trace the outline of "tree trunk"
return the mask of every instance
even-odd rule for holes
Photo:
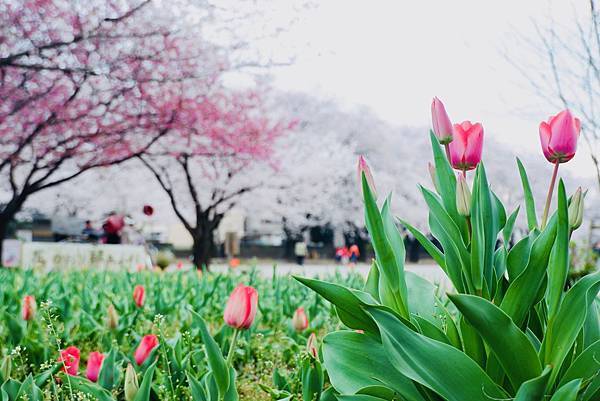
[[[8,232],[8,227],[12,219],[12,215],[11,217],[6,217],[5,218],[4,213],[0,213],[0,266],[4,267],[3,266],[2,260],[3,254],[3,243],[4,239],[6,239]]]
[[[192,251],[193,257],[193,262],[197,269],[208,271],[215,247],[214,240],[214,229],[210,230],[197,230],[195,236],[194,234]]]
[[[6,238],[8,234],[9,225],[13,220],[18,211],[19,211],[27,198],[26,195],[21,194],[20,196],[14,198],[4,206],[4,207],[0,212],[0,266],[2,266],[3,242]]]

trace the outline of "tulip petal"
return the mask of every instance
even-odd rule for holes
[[[464,131],[461,124],[455,124],[454,128],[453,139],[451,143],[450,141],[449,147],[451,163],[455,168],[461,164],[465,150],[466,146],[466,139]]]
[[[481,159],[482,152],[483,146],[483,128],[480,122],[472,125],[468,131],[466,132],[467,136],[467,141],[465,150],[463,158],[463,164],[469,169],[473,169],[478,164]]]
[[[549,124],[545,122],[540,123],[539,131],[540,139],[543,153],[547,160],[552,161],[552,155],[550,151],[548,146],[550,141],[551,135],[551,129]]]
[[[576,151],[578,135],[578,131],[576,129],[576,124],[571,113],[567,109],[556,116],[551,125],[552,134],[548,146],[552,153],[562,161],[566,161],[571,158],[572,158]]]

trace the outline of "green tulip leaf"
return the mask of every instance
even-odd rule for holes
[[[525,168],[519,158],[516,159],[523,188],[524,195],[526,207],[526,211],[528,226],[530,231],[535,229],[537,226],[537,221],[536,214],[535,203],[534,199]]]
[[[425,401],[412,381],[400,373],[390,361],[381,343],[371,336],[346,330],[331,333],[323,338],[323,353],[324,363],[331,382],[338,392],[345,394],[354,394],[362,388],[379,385],[385,385],[400,394],[406,401]]]
[[[477,363],[462,352],[452,346],[428,338],[411,330],[392,314],[374,307],[367,307],[368,312],[373,316],[380,330],[383,346],[392,366],[396,367],[403,375],[429,388],[448,401],[489,401],[490,397],[504,399],[508,395],[490,379]]]
[[[599,272],[586,276],[577,282],[567,293],[564,297],[563,301],[554,317],[550,319],[540,353],[543,358],[545,363],[555,367],[552,372],[550,383],[553,384],[558,374],[563,362],[574,343],[578,335],[584,324],[587,315],[587,311],[600,290],[600,271]]]
[[[545,393],[550,377],[550,373],[551,371],[550,367],[546,367],[543,371],[541,375],[535,378],[529,380],[522,384],[518,390],[514,399],[514,401],[543,401],[545,397]]]
[[[134,401],[149,401],[151,393],[152,387],[151,388],[154,375],[154,372],[156,368],[157,361],[154,361],[147,369],[144,374],[143,378],[138,391],[135,396]]]
[[[218,345],[207,329],[205,321],[198,313],[191,309],[190,309],[200,330],[201,337],[205,347],[207,359],[217,386],[218,387],[219,397],[223,398],[230,386],[230,373],[225,359]]]
[[[560,179],[558,187],[558,211],[557,234],[548,264],[548,283],[546,301],[548,308],[548,313],[551,318],[557,310],[561,302],[569,268],[569,259],[568,255],[569,239],[570,232],[568,214],[568,205],[564,183]]]
[[[527,337],[502,310],[490,302],[482,298],[469,295],[449,295],[449,297],[463,315],[477,331],[495,355],[515,389],[524,382],[540,375],[542,371],[542,367],[535,349]]]

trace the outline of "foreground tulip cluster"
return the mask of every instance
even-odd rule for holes
[[[429,229],[434,241],[407,221],[392,215],[389,196],[379,205],[373,175],[363,157],[359,159],[359,181],[365,209],[365,222],[376,255],[362,291],[311,278],[296,278],[334,305],[343,327],[327,335],[320,350],[308,344],[309,352],[315,360],[321,357],[338,400],[488,401],[493,400],[538,401],[600,401],[599,361],[600,349],[600,272],[593,272],[574,283],[568,280],[570,264],[570,240],[573,233],[582,224],[584,192],[580,187],[569,197],[564,182],[557,179],[558,166],[574,158],[580,129],[580,122],[567,109],[540,124],[541,155],[554,165],[546,203],[539,224],[533,193],[523,164],[517,159],[526,207],[507,210],[492,189],[482,160],[483,125],[467,121],[453,125],[441,100],[434,98],[431,109],[433,130],[430,135],[433,155],[429,169],[434,188],[419,187],[428,211]],[[453,289],[445,294],[429,282],[405,269],[406,252],[400,224],[412,234],[452,283]],[[520,210],[525,210],[528,232],[514,244],[513,235]],[[549,208],[554,197],[557,205],[553,213]]]

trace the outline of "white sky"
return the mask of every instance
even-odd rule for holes
[[[506,49],[516,56],[522,52],[512,51],[518,43],[517,34],[533,35],[533,19],[550,15],[559,23],[569,24],[573,17],[574,5],[569,1],[528,0],[478,1],[318,0],[316,6],[281,39],[280,46],[297,46],[300,50],[294,65],[274,68],[275,86],[285,89],[298,90],[338,99],[343,105],[367,105],[384,119],[400,124],[426,127],[430,125],[430,104],[432,96],[438,96],[444,101],[452,119],[457,122],[466,119],[482,122],[487,136],[515,146],[515,153],[536,152],[543,158],[539,145],[538,128],[540,121],[559,111],[541,102],[515,68],[508,63],[502,53]],[[563,167],[580,176],[593,177],[592,165],[582,140],[577,156]],[[579,0],[578,6],[587,6],[587,1]]]

